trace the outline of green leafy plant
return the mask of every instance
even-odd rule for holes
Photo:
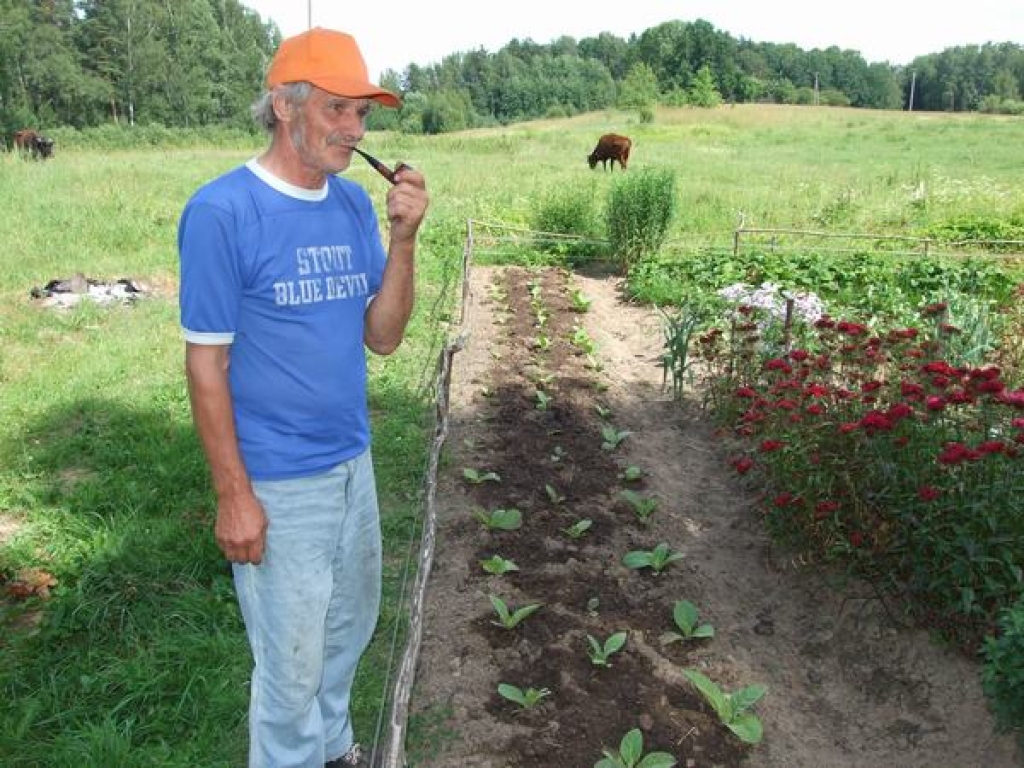
[[[473,468],[464,468],[462,472],[463,478],[473,484],[481,484],[485,482],[500,482],[501,478],[498,474],[492,471],[481,472]]]
[[[508,629],[512,629],[517,626],[524,620],[541,608],[543,604],[529,604],[516,609],[512,609],[500,598],[494,595],[489,595],[489,598],[498,616],[498,621],[491,621],[492,624]]]
[[[630,551],[623,557],[623,562],[628,568],[635,569],[650,568],[657,573],[661,572],[672,563],[685,557],[682,553],[672,551],[666,543],[659,543],[654,550],[648,551],[642,550]]]
[[[570,292],[569,296],[570,300],[570,306],[573,311],[580,313],[586,313],[592,304],[592,300],[585,296],[582,290],[578,288],[574,288]]]
[[[986,637],[983,646],[984,663],[982,677],[984,692],[988,696],[999,729],[1016,731],[1021,742],[1024,747],[1024,597],[1002,613],[998,621],[999,634]]]
[[[616,430],[614,426],[606,424],[602,426],[601,430],[603,441],[601,446],[603,450],[610,451],[615,450],[625,438],[633,433],[630,431],[622,431]]]
[[[673,768],[676,764],[676,760],[671,754],[660,752],[653,752],[643,756],[643,738],[640,729],[631,729],[622,739],[617,751],[606,749],[602,750],[604,757],[595,764],[594,768]]]
[[[519,509],[512,508],[505,509],[496,509],[490,512],[480,509],[475,512],[475,517],[488,528],[494,530],[518,530],[522,525],[522,515]]]
[[[632,482],[639,481],[643,476],[643,471],[641,468],[634,465],[630,465],[617,475],[621,479],[627,482]]]
[[[496,554],[489,558],[479,562],[484,571],[493,575],[500,575],[512,571],[518,571],[519,567],[515,562],[504,558]]]
[[[637,518],[643,523],[647,523],[658,507],[658,500],[652,497],[646,497],[631,490],[625,490],[620,492],[620,497],[629,503]]]
[[[544,698],[550,695],[551,691],[546,688],[537,689],[532,687],[524,690],[507,683],[500,683],[497,689],[499,694],[504,698],[517,704],[522,708],[526,709],[534,707]]]
[[[712,707],[722,723],[743,741],[750,744],[757,744],[763,736],[763,727],[759,718],[747,710],[765,695],[766,687],[759,685],[746,686],[732,693],[726,693],[715,683],[699,671],[692,669],[684,669],[683,674],[700,692]]]
[[[570,339],[571,344],[579,349],[586,354],[591,355],[597,349],[595,344],[584,327],[580,325],[576,325],[573,329]]]
[[[623,174],[614,182],[607,199],[606,216],[610,252],[617,255],[624,273],[632,265],[656,254],[664,242],[676,209],[675,177],[669,169],[646,168],[635,174]]]
[[[547,410],[551,404],[552,397],[539,388],[535,392],[535,398],[536,402],[535,407],[539,410]]]
[[[670,631],[662,634],[661,641],[663,645],[687,639],[709,638],[714,636],[714,628],[710,623],[698,624],[698,610],[692,602],[687,600],[679,600],[673,605],[673,620],[679,631],[675,632]]]
[[[551,338],[546,335],[542,334],[536,338],[535,342],[535,346],[541,351],[546,351],[551,348],[552,342]]]
[[[545,484],[545,491],[552,504],[558,505],[562,503],[566,500],[566,496],[560,493],[550,484]]]
[[[606,420],[610,419],[612,413],[611,409],[604,406],[599,403],[594,406],[595,410],[601,419]]]
[[[608,637],[603,643],[592,635],[588,634],[587,637],[589,647],[588,654],[593,665],[603,667],[611,667],[609,659],[613,654],[621,650],[624,646],[628,636],[627,632],[621,632],[617,632]]]
[[[592,520],[584,518],[576,521],[573,524],[566,528],[562,529],[562,531],[574,539],[580,539],[592,526]]]

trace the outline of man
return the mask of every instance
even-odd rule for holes
[[[254,660],[250,697],[250,768],[362,765],[349,714],[350,692],[358,661],[369,642],[378,617],[381,583],[381,546],[366,397],[366,348],[387,355],[400,345],[413,306],[415,238],[429,202],[421,173],[401,165],[386,199],[389,239],[385,255],[373,204],[363,188],[334,174],[348,168],[372,102],[397,108],[399,98],[371,83],[357,42],[344,33],[317,28],[283,41],[268,69],[265,94],[253,107],[254,116],[272,135],[266,152],[199,189],[186,205],[179,226],[181,320],[186,342],[186,371],[194,420],[210,470],[217,499],[216,541],[233,568],[236,590]]]

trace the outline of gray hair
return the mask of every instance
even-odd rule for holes
[[[273,100],[275,92],[281,92],[288,102],[297,106],[301,106],[312,92],[312,84],[300,81],[281,85],[274,89],[264,92],[251,107],[251,114],[257,125],[269,133],[273,131],[278,119],[274,111]]]

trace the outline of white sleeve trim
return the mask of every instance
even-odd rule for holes
[[[234,339],[234,332],[198,332],[183,328],[184,337],[186,341],[194,344],[215,346],[220,345],[229,345],[233,343]]]

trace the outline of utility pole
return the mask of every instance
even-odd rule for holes
[[[910,90],[909,99],[908,111],[913,111],[915,90],[916,82],[916,70],[912,70],[912,78]]]
[[[307,29],[312,29],[312,0],[307,0]]]
[[[819,105],[819,83],[818,74],[819,73],[815,72],[814,77],[814,105],[817,106]]]

